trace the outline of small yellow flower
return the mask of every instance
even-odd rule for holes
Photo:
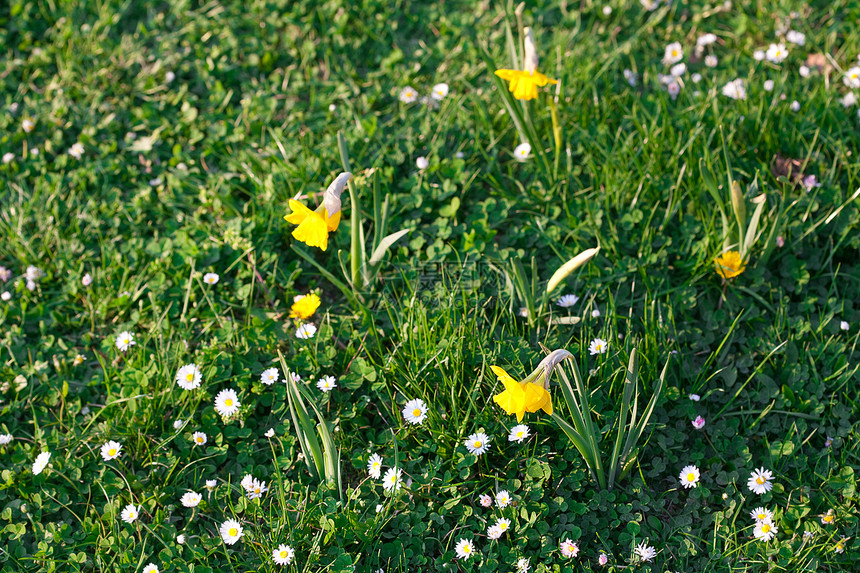
[[[296,298],[294,303],[291,308],[290,314],[290,318],[306,319],[312,316],[320,305],[320,300],[317,294],[310,294]]]
[[[743,273],[746,267],[746,261],[743,261],[738,251],[729,251],[722,254],[715,259],[716,270],[719,275],[726,279],[735,277]]]
[[[320,247],[324,252],[327,248],[328,234],[338,228],[341,217],[341,203],[340,196],[352,175],[348,172],[343,172],[335,179],[325,191],[322,204],[313,211],[303,204],[293,199],[289,200],[289,206],[292,212],[284,216],[285,220],[297,226],[291,234],[294,238],[312,247]]]
[[[327,250],[328,233],[336,230],[340,221],[340,211],[330,218],[323,205],[316,211],[312,211],[300,202],[290,199],[289,204],[292,212],[284,216],[285,220],[298,226],[291,234],[294,238],[312,247],[318,247],[323,251]]]
[[[495,74],[503,80],[509,81],[509,91],[512,92],[515,98],[521,100],[529,100],[537,98],[537,87],[541,87],[551,84],[558,84],[557,80],[551,79],[539,72],[535,71],[532,72],[517,70],[500,69],[495,71]]]
[[[519,423],[521,421],[526,411],[533,413],[543,409],[547,414],[551,415],[553,411],[550,394],[543,386],[531,382],[523,383],[516,381],[502,368],[495,366],[490,367],[506,388],[503,392],[493,397],[494,401],[508,414],[516,415]]]

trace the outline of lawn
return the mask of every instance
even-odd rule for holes
[[[591,2],[263,0],[237,1],[10,0],[0,14],[0,571],[269,572],[852,571],[860,559],[858,496],[860,384],[860,6],[855,2]]]

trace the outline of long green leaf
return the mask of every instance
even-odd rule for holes
[[[627,416],[633,394],[637,383],[638,363],[637,351],[633,347],[625,377],[624,391],[622,397],[622,402],[617,423],[616,437],[610,460],[610,467],[608,479],[608,487],[612,487],[619,470],[619,465],[621,458],[622,442],[628,434],[627,429]]]

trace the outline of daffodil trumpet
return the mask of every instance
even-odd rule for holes
[[[341,195],[349,180],[353,176],[348,171],[339,175],[329,186],[324,193],[323,202],[313,211],[299,201],[292,199],[288,200],[291,213],[284,216],[285,220],[297,226],[291,234],[294,238],[312,247],[318,247],[323,251],[327,250],[328,234],[338,228],[341,217]]]
[[[491,368],[505,388],[503,392],[494,396],[493,400],[508,414],[517,416],[517,421],[521,422],[526,412],[534,413],[542,409],[548,415],[553,415],[553,408],[548,388],[553,369],[564,359],[571,358],[572,354],[562,348],[552,352],[542,360],[534,371],[522,381],[517,381],[503,369],[494,365]]]

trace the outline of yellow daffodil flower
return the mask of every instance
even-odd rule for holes
[[[716,270],[719,275],[726,279],[732,278],[743,273],[746,267],[746,261],[744,261],[738,251],[729,251],[722,254],[715,259]]]
[[[530,382],[519,382],[515,380],[502,368],[495,366],[490,367],[504,385],[505,389],[502,393],[494,396],[493,400],[508,414],[516,415],[519,423],[527,411],[533,413],[543,409],[547,414],[552,415],[553,409],[549,392],[541,385]]]
[[[341,203],[340,196],[350,177],[350,173],[346,172],[339,175],[325,191],[323,203],[313,211],[298,201],[292,199],[288,200],[291,213],[284,216],[285,220],[297,226],[291,234],[294,238],[312,247],[318,247],[323,251],[327,250],[328,234],[338,228],[341,217]]]
[[[317,294],[309,294],[295,299],[290,312],[290,318],[296,318],[304,320],[312,316],[320,305],[320,300]]]
[[[551,79],[539,72],[535,71],[531,72],[518,70],[501,69],[495,71],[495,74],[502,79],[509,82],[509,91],[512,92],[515,98],[521,100],[529,100],[537,98],[537,87],[541,87],[551,84],[558,84],[557,80]]]

